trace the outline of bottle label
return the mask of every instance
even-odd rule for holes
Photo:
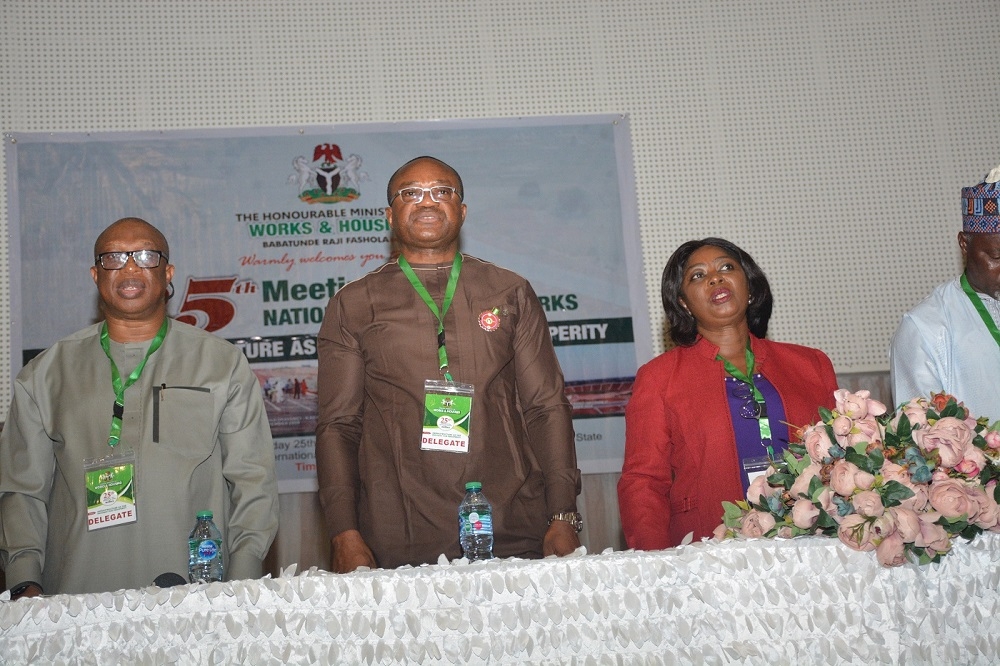
[[[481,514],[474,511],[467,514],[463,515],[462,524],[463,533],[474,535],[493,535],[492,515],[488,513]]]
[[[197,546],[197,558],[203,561],[208,561],[216,558],[219,552],[220,544],[214,540],[207,539],[199,542]]]

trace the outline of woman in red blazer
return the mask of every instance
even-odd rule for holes
[[[819,406],[833,407],[837,382],[830,359],[817,349],[765,340],[773,300],[766,276],[747,253],[724,239],[710,238],[683,243],[669,259],[663,274],[661,292],[672,340],[677,346],[639,368],[626,412],[626,441],[624,465],[618,487],[620,514],[628,547],[650,551],[679,545],[690,532],[695,540],[709,536],[722,521],[722,502],[743,499],[751,479],[765,471],[767,456],[779,457],[798,427],[817,422]]]

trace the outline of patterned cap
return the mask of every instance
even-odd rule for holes
[[[983,182],[975,186],[962,189],[963,209],[963,231],[967,232],[990,233],[1000,233],[1000,210],[998,210],[998,200],[1000,196],[1000,165],[985,177]]]

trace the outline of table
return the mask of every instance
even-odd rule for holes
[[[55,597],[0,603],[0,659],[7,663],[365,663],[544,663],[847,664],[996,663],[1000,654],[1000,535],[988,534],[968,543],[960,540],[940,565],[882,568],[871,553],[856,553],[830,538],[705,542],[659,552],[622,551],[537,561],[499,560],[471,564],[461,560],[414,568],[336,575],[314,569],[297,574],[290,568],[277,578]]]

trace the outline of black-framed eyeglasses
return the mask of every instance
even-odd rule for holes
[[[737,382],[737,384],[733,389],[733,397],[744,402],[740,407],[740,417],[747,419],[756,420],[762,417],[763,413],[762,409],[763,405],[755,401],[753,390],[751,386],[743,382]]]
[[[443,202],[447,203],[457,199],[461,202],[462,196],[458,191],[456,187],[448,186],[436,186],[427,188],[409,187],[401,189],[395,193],[389,201],[389,206],[398,196],[404,203],[411,204],[419,203],[423,200],[425,193],[429,193],[432,201],[439,203]]]
[[[95,263],[106,270],[118,270],[123,268],[131,256],[137,267],[148,269],[159,267],[161,258],[168,261],[167,255],[158,250],[140,249],[142,250],[105,252],[97,255]]]

